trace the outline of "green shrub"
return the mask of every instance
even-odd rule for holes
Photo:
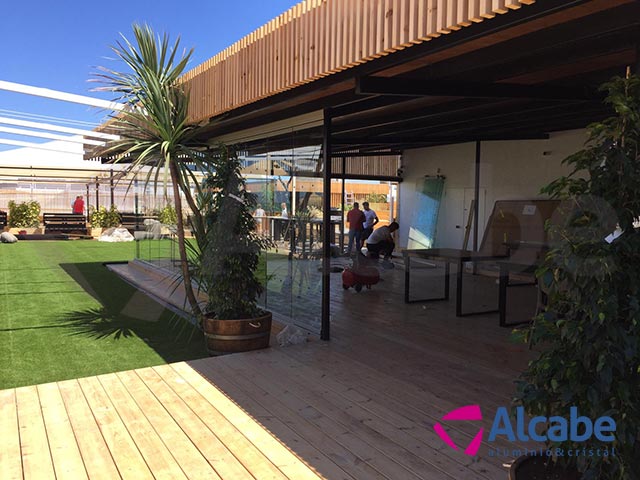
[[[539,352],[521,377],[515,403],[524,407],[530,416],[568,416],[571,407],[577,407],[581,415],[594,419],[604,415],[612,417],[617,425],[613,443],[590,437],[586,441],[548,440],[546,447],[550,450],[584,450],[593,452],[615,447],[616,454],[611,456],[590,455],[557,457],[559,465],[577,468],[586,480],[639,480],[640,439],[638,432],[640,419],[640,231],[633,225],[640,216],[640,197],[637,192],[640,181],[640,77],[632,76],[626,79],[616,78],[604,86],[608,92],[607,103],[617,114],[601,122],[591,125],[589,142],[586,148],[568,157],[564,162],[573,172],[568,176],[559,178],[543,189],[544,193],[563,200],[562,215],[548,226],[552,247],[538,273],[541,283],[548,286],[548,304],[538,317],[526,337]],[[619,235],[615,240],[608,237],[617,227]]]
[[[201,234],[197,234],[201,249],[201,266],[202,282],[206,286],[208,295],[207,312],[214,315],[219,319],[241,319],[254,318],[263,314],[257,303],[258,296],[265,290],[256,274],[261,252],[272,245],[270,240],[257,234],[255,221],[252,214],[256,206],[255,196],[247,191],[244,177],[241,173],[241,162],[236,153],[225,146],[221,146],[219,155],[212,159],[214,174],[206,177],[203,182],[203,189],[210,193],[207,210],[205,214],[206,238]]]
[[[36,201],[23,202],[17,205],[14,201],[9,201],[9,217],[8,222],[10,227],[19,228],[29,228],[38,227],[40,223],[39,218],[41,208],[39,203]]]
[[[97,210],[91,206],[90,221],[92,228],[107,228],[116,227],[121,224],[121,218],[116,206],[112,205],[108,211],[103,205],[97,209]]]
[[[379,193],[371,193],[366,197],[366,201],[370,203],[387,203],[387,197],[385,194]]]
[[[177,216],[175,208],[172,205],[168,204],[162,209],[161,209],[158,215],[158,218],[161,223],[165,225],[177,225]]]

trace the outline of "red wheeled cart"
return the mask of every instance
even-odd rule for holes
[[[352,286],[357,292],[361,292],[363,285],[370,289],[372,285],[378,284],[380,276],[377,268],[370,266],[358,266],[354,265],[353,267],[348,267],[343,271],[342,276],[343,287],[346,291]]]

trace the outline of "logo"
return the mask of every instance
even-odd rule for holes
[[[521,441],[526,442],[530,440],[543,443],[550,441],[555,442],[587,442],[594,436],[599,442],[609,443],[615,441],[616,422],[609,416],[602,416],[593,421],[588,417],[580,416],[577,407],[573,406],[569,408],[569,418],[557,416],[546,417],[538,416],[527,420],[523,407],[516,407],[515,412],[515,420],[511,418],[507,407],[498,407],[488,437],[488,443],[494,442],[498,436],[502,436],[511,442]],[[442,417],[440,421],[482,421],[483,415],[479,405],[467,405],[451,411]],[[554,450],[555,455],[570,456],[615,455],[615,448],[610,452],[606,449],[563,450],[558,448]],[[478,432],[464,450],[465,455],[476,456],[483,440],[484,429],[480,428]],[[447,433],[441,423],[437,422],[434,426],[434,430],[443,441],[454,450],[459,451],[460,449]],[[489,456],[500,456],[500,450],[496,448],[489,451]],[[505,451],[504,455],[513,455]],[[539,449],[540,454],[545,450]]]
[[[452,411],[442,417],[443,421],[449,420],[458,421],[482,421],[482,413],[479,405],[468,405]],[[475,456],[479,450],[482,440],[484,430],[482,427],[464,451],[465,454],[471,456]],[[460,449],[458,447],[446,432],[440,423],[436,423],[433,428],[443,441],[453,449],[457,451]]]

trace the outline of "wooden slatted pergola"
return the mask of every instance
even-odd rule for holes
[[[581,128],[610,114],[597,87],[614,75],[624,75],[627,67],[639,70],[640,3],[633,0],[306,0],[183,76],[191,90],[191,119],[206,126],[200,140],[213,144],[219,141],[240,144],[250,153],[309,145],[323,144],[324,188],[329,192],[333,164],[327,158],[375,156],[437,145],[498,140],[545,139],[551,132]],[[323,299],[323,338],[328,338],[329,297]],[[480,147],[476,147],[476,197],[479,183]],[[325,239],[325,272],[329,271],[329,240]],[[326,201],[325,224],[329,225],[329,209]],[[326,272],[324,288],[327,296],[329,276]]]

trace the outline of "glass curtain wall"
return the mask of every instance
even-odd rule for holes
[[[276,318],[316,333],[320,332],[322,283],[320,267],[322,262],[322,211],[324,199],[322,180],[322,165],[321,150],[319,146],[297,146],[293,136],[290,147],[284,149],[281,142],[275,143],[266,142],[258,148],[244,153],[244,171],[248,187],[256,196],[260,206],[256,211],[257,231],[273,240],[273,247],[264,255],[265,267],[260,273],[266,288],[261,300],[263,307],[273,312]]]
[[[298,146],[294,134],[285,142],[266,141],[257,146],[252,145],[250,149],[243,146],[236,147],[242,162],[242,173],[246,180],[247,189],[256,196],[258,205],[254,213],[258,233],[272,240],[272,246],[263,256],[257,273],[266,288],[259,301],[263,308],[273,312],[275,319],[284,323],[293,324],[315,333],[320,333],[322,284],[321,266],[322,262],[322,213],[324,198],[322,176],[322,155],[320,146]],[[179,265],[177,248],[172,240],[172,232],[163,226],[161,238],[145,237],[142,232],[137,235],[136,248],[137,258],[161,267],[177,269]],[[334,242],[339,245],[340,199],[337,195],[335,205],[337,216],[333,218]],[[142,212],[142,202],[148,203],[149,194],[139,185],[129,193],[133,196],[137,192],[139,200],[138,212]],[[336,183],[334,192],[340,193],[340,184]]]

